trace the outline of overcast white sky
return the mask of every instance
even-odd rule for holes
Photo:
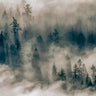
[[[38,9],[36,8],[40,8],[44,6],[52,6],[53,5],[54,7],[54,3],[56,5],[58,5],[64,4],[65,5],[78,3],[82,3],[87,2],[85,3],[96,1],[94,0],[24,0],[29,2],[30,2],[33,7],[33,8]],[[21,1],[24,1],[22,0],[0,0],[0,2],[4,3],[6,6],[6,7],[9,6],[13,6],[17,4],[20,4]]]

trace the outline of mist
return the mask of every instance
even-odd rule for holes
[[[96,15],[95,8],[96,10],[95,0],[57,0],[11,0],[3,1],[5,0],[0,0],[0,38],[0,96],[12,96],[10,95],[19,96],[57,96],[57,95],[64,96],[81,96],[83,95],[90,96],[88,95],[95,96],[96,86],[96,59],[95,61],[96,53],[96,26],[95,28],[96,22]]]

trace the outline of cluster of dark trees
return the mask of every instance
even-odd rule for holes
[[[17,12],[14,12],[11,8],[9,11],[7,10],[8,11],[4,10],[4,12],[2,14],[0,28],[0,64],[6,64],[13,68],[15,68],[20,67],[22,62],[21,57],[21,53],[20,55],[21,49],[21,44],[22,46],[21,39],[22,38],[25,40],[28,39],[25,37],[29,37],[25,35],[29,35],[28,32],[28,30],[30,29],[26,28],[25,27],[24,31],[23,28],[21,28],[19,24],[20,22],[19,23],[17,22],[22,20],[20,20],[21,18],[22,15],[23,16],[22,21],[25,24],[26,21],[26,24],[30,24],[28,23],[31,19],[31,13],[32,15],[30,4],[28,4],[24,1],[25,2],[24,11],[22,14],[21,16],[21,14],[20,9],[19,11],[18,6],[16,10],[15,11]],[[20,32],[18,31],[23,31],[23,34],[21,38],[21,36]],[[26,34],[25,32],[25,28],[26,29],[28,29]],[[24,26],[23,24],[24,28],[26,25]]]
[[[11,33],[13,36],[13,40],[10,40],[10,37],[8,31],[9,30],[1,31],[0,36],[0,63],[2,64],[6,64],[12,67],[14,67],[18,66],[19,67],[21,62],[20,57],[21,44],[19,38],[19,33],[18,33],[20,29],[21,31],[21,29],[16,19],[13,17],[13,20],[11,24],[10,24],[12,31],[11,29]]]
[[[62,68],[61,71],[57,72],[57,69],[55,65],[53,65],[53,72],[52,70],[53,74],[53,79],[54,81],[58,81],[59,80],[64,81],[63,86],[64,90],[65,89],[70,85],[67,86],[68,83],[72,84],[71,85],[71,89],[80,89],[91,88],[96,89],[96,67],[93,65],[92,64],[91,71],[92,69],[92,73],[90,76],[86,69],[85,63],[84,65],[83,62],[81,60],[80,58],[77,63],[77,64],[74,65],[73,69],[74,70],[69,73],[71,74],[69,77],[67,73],[68,71],[69,70],[65,71],[67,70]]]
[[[64,43],[60,44],[62,43],[60,42],[64,42],[64,41],[70,44],[75,45],[80,49],[82,49],[86,48],[86,47],[90,49],[90,48],[94,48],[96,45],[96,34],[93,32],[88,32],[88,33],[86,36],[83,31],[81,31],[77,32],[79,31],[74,28],[72,28],[62,36],[60,36],[60,32],[56,29],[55,28],[54,32],[50,32],[48,35],[48,39],[49,43],[52,43],[53,42],[58,45],[62,45],[63,44],[64,47]]]
[[[32,38],[32,32],[31,28],[32,20],[32,12],[31,8],[29,4],[26,4],[24,8],[24,13],[22,13],[22,16],[18,8],[17,10],[17,14],[15,14],[15,17],[11,15],[13,14],[10,12],[10,16],[6,11],[3,12],[2,19],[3,17],[2,22],[4,22],[1,24],[3,27],[3,28],[0,32],[0,64],[6,64],[13,68],[20,68],[22,63],[21,56],[20,52],[22,47],[22,43],[20,40],[20,36],[19,31],[21,30],[23,31],[22,38],[23,43]],[[47,36],[46,40],[44,40],[42,35],[34,35],[38,37],[36,37],[37,43],[41,52],[45,52],[47,48],[48,47],[53,43],[57,45],[58,46],[64,46],[66,43],[78,46],[79,49],[83,49],[87,47],[90,48],[94,48],[96,45],[96,34],[93,32],[89,32],[87,33],[89,34],[85,35],[82,30],[78,30],[74,28],[70,28],[72,29],[66,32],[65,31],[63,35],[59,34],[61,33],[57,30],[59,28],[55,28],[54,31],[55,32],[50,32],[46,33],[47,35]],[[72,72],[70,74],[72,75],[68,76],[68,75],[64,69],[60,69],[62,70],[59,72],[57,72],[57,69],[55,65],[53,67],[53,76],[54,80],[58,80],[67,81],[71,83],[72,83],[73,87],[75,88],[79,87],[76,85],[78,84],[80,88],[92,87],[96,87],[96,67],[94,66],[91,68],[93,72],[92,79],[90,77],[88,73],[84,64],[83,65],[80,59],[78,62],[78,64],[75,64]],[[38,70],[38,73],[40,73],[40,68],[36,65],[34,64],[38,63],[39,56],[37,53],[38,50],[36,49],[34,50],[35,54],[36,55],[33,55],[34,62],[33,63],[34,69]],[[23,19],[23,24],[24,22],[23,28],[21,28],[18,22],[21,19],[18,17],[22,17]],[[9,23],[9,18],[10,18],[13,17],[13,21],[10,22],[12,24],[8,24]],[[3,25],[3,23],[5,23],[7,23],[5,24]],[[20,19],[17,19],[18,18]]]

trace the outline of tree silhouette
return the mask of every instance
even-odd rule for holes
[[[86,39],[83,33],[81,31],[78,35],[77,40],[78,47],[81,49],[84,48]]]
[[[95,40],[94,34],[93,33],[89,33],[87,42],[89,46],[89,47],[93,47],[94,46],[96,41]]]
[[[16,19],[13,17],[13,21],[10,25],[12,26],[12,31],[14,35],[14,44],[11,44],[10,49],[11,53],[12,67],[15,68],[21,67],[21,59],[20,55],[21,45],[19,39],[19,33],[18,33],[20,29],[21,31],[21,29]]]
[[[57,69],[54,63],[52,72],[53,76],[53,80],[56,81],[57,79]]]
[[[0,63],[3,63],[1,64],[5,63],[5,56],[4,43],[4,39],[3,32],[1,32],[0,35]]]
[[[62,70],[58,73],[59,79],[63,81],[66,80],[66,75],[64,71],[64,69],[60,69]]]
[[[55,28],[53,33],[49,33],[48,36],[48,42],[52,43],[53,42],[56,44],[60,43],[59,42],[59,38],[60,40],[59,35],[59,31],[58,33],[57,28],[56,30]]]
[[[21,31],[21,29],[16,19],[13,17],[13,22],[11,23],[12,29],[13,34],[14,32],[14,39],[15,45],[17,49],[20,49],[21,45],[20,47],[19,34],[20,33],[18,33],[20,29]]]
[[[92,82],[88,74],[87,73],[86,82],[86,87],[91,87],[92,86]]]
[[[32,6],[31,8],[30,4],[28,4],[25,2],[26,3],[24,9],[25,10],[24,14],[27,20],[31,20],[32,14]]]

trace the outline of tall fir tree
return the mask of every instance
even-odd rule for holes
[[[17,68],[21,66],[21,60],[20,55],[21,45],[19,39],[19,33],[18,33],[21,29],[16,19],[13,17],[13,22],[11,23],[12,29],[13,35],[14,33],[14,44],[11,44],[10,48],[11,52],[11,56],[12,66],[13,68]]]
[[[61,69],[61,70],[58,75],[60,80],[65,81],[66,79],[66,75],[64,69]]]
[[[14,37],[15,47],[18,49],[16,50],[20,50],[21,47],[19,39],[19,33],[18,33],[21,29],[16,19],[13,17],[13,22],[11,23],[12,27],[12,32],[14,33]]]
[[[57,79],[57,69],[54,63],[52,71],[53,76],[53,80],[56,81]]]

